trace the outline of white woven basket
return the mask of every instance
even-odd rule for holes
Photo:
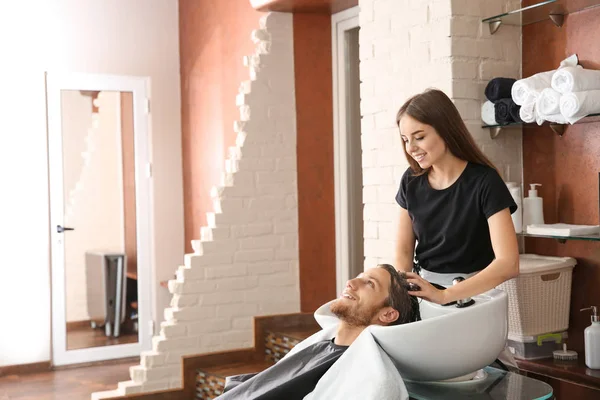
[[[572,275],[572,270],[576,263],[575,258],[549,257],[526,254],[520,256],[520,276],[505,282],[497,287],[507,292],[508,296],[508,312],[509,334],[524,336],[540,335],[540,334],[563,331],[568,329]]]

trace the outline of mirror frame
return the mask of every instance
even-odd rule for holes
[[[152,232],[152,189],[150,149],[148,96],[150,84],[149,77],[124,76],[101,74],[46,72],[47,117],[48,121],[48,147],[51,238],[52,332],[52,363],[57,366],[122,358],[136,356],[152,347],[152,307],[151,278],[153,268],[151,254]],[[138,342],[72,350],[67,350],[66,321],[64,243],[63,234],[53,228],[64,223],[63,157],[62,150],[62,115],[61,94],[63,90],[115,91],[133,93],[133,109],[136,209],[138,305]]]

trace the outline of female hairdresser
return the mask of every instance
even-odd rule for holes
[[[505,184],[489,159],[479,150],[452,101],[440,90],[428,90],[409,99],[398,111],[397,120],[409,168],[403,175],[396,198],[400,206],[396,267],[401,272],[405,272],[409,282],[419,286],[409,294],[440,304],[445,304],[482,293],[519,274],[518,243],[510,214],[518,209]],[[445,286],[447,290],[439,290],[428,282]],[[465,278],[462,282],[452,285],[455,277]]]

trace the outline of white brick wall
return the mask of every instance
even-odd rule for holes
[[[480,23],[483,18],[499,14],[506,11],[520,8],[520,1],[510,0],[452,0],[451,36],[452,40],[452,58],[457,68],[453,68],[452,85],[452,97],[473,136],[484,152],[495,164],[506,181],[522,182],[522,136],[520,128],[505,131],[497,138],[492,140],[488,129],[481,128],[480,109],[485,100],[484,89],[489,80],[495,77],[511,77],[517,79],[521,77],[521,28],[516,26],[502,25],[494,35],[490,34],[488,25]]]
[[[393,262],[397,215],[399,208],[394,200],[401,176],[408,167],[395,121],[396,112],[407,98],[429,87],[441,89],[453,99],[475,140],[496,165],[505,179],[520,182],[522,173],[522,138],[520,130],[509,130],[493,141],[489,131],[481,128],[480,109],[485,99],[484,89],[489,79],[498,76],[520,78],[521,52],[521,31],[519,27],[502,26],[494,36],[490,35],[488,26],[481,23],[481,19],[512,9],[519,8],[520,1],[504,0],[359,0],[361,97],[362,130],[365,266],[369,267],[379,262]]]
[[[256,45],[256,53],[243,59],[251,78],[240,85],[240,93],[235,100],[240,110],[240,120],[234,123],[234,129],[238,134],[237,145],[230,149],[221,184],[211,190],[215,212],[207,214],[208,226],[200,228],[200,240],[192,241],[196,253],[184,255],[184,265],[179,267],[174,280],[169,281],[169,290],[173,295],[170,308],[164,310],[165,318],[159,335],[154,337],[152,350],[141,354],[140,366],[131,367],[131,381],[121,382],[116,391],[92,394],[93,399],[172,388],[181,386],[181,359],[182,355],[251,347],[253,339],[251,318],[256,315],[300,312],[298,246],[296,146],[296,122],[292,14],[270,13],[261,19],[261,27],[252,33],[252,39]]]

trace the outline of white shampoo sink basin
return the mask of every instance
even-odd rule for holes
[[[472,374],[495,361],[504,348],[507,337],[508,327],[507,317],[508,301],[506,293],[496,288],[474,298],[475,304],[465,308],[458,308],[454,305],[442,306],[421,299],[420,305],[421,321],[395,326],[386,327],[373,325],[367,328],[381,347],[395,363],[404,379],[416,381],[438,381],[461,377]],[[339,323],[338,319],[330,310],[331,301],[318,309],[314,315],[316,320],[323,329]]]

